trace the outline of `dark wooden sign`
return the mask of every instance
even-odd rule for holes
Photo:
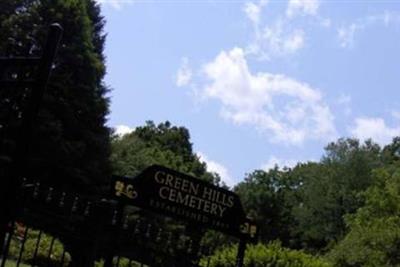
[[[122,177],[114,176],[114,181],[113,195],[125,203],[147,209],[173,217],[196,223],[204,227],[218,230],[234,236],[254,238],[257,229],[254,223],[247,219],[242,207],[239,197],[234,193],[223,188],[218,187],[207,182],[162,166],[154,165],[145,170],[135,178]]]

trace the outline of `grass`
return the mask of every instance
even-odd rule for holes
[[[6,265],[5,263],[5,267],[16,267],[16,262],[12,260],[7,260]],[[25,265],[27,264],[20,263],[19,267],[30,267],[30,265]]]

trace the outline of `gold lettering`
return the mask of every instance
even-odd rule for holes
[[[161,187],[159,190],[159,195],[162,199],[166,199],[168,198],[168,194],[169,188],[167,187]],[[165,195],[163,192],[165,192],[166,191]]]
[[[205,186],[203,192],[202,197],[203,199],[207,199],[211,200],[212,192],[213,190],[206,187]]]
[[[196,185],[191,182],[190,183],[190,189],[189,191],[191,194],[198,195],[199,188],[199,184],[196,184]]]
[[[195,197],[191,196],[190,198],[189,207],[194,208],[195,206]]]
[[[165,173],[161,171],[157,171],[159,172],[156,172],[154,177],[157,183],[163,184],[165,181]]]
[[[204,202],[205,204],[206,201],[200,198],[198,198],[198,204],[197,209],[200,210],[201,208],[202,203]]]
[[[183,179],[182,182],[181,190],[185,192],[188,192],[189,190],[189,181],[185,179]]]
[[[215,202],[222,204],[223,204],[223,200],[222,202],[220,198],[221,195],[219,191],[216,191],[216,198]]]
[[[214,203],[213,204],[212,202],[211,207],[210,213],[214,215],[217,215],[217,209],[218,205]]]
[[[176,195],[177,191],[173,189],[170,190],[169,198],[167,198],[171,201],[176,202]]]
[[[227,202],[226,204],[227,200],[226,197],[227,197],[225,193],[224,193],[219,194],[223,197],[220,198],[222,198],[220,203],[226,206],[227,206]]]
[[[183,196],[182,198],[182,193],[180,192],[178,192],[177,197],[177,202],[181,204],[183,204],[187,206],[188,204],[189,195],[187,193],[184,198]]]
[[[234,196],[229,196],[228,199],[228,207],[233,207],[234,205]]]
[[[219,213],[220,217],[223,217],[223,213],[224,213],[226,209],[227,208],[220,205],[218,205],[219,209]]]
[[[204,202],[203,211],[209,213],[210,211],[210,206],[211,202],[207,201]]]
[[[182,179],[178,177],[175,177],[175,181],[174,188],[179,190],[181,187],[181,185]]]
[[[167,174],[167,178],[165,184],[171,187],[173,187],[172,181],[173,183],[174,176],[173,176],[169,174]]]
[[[216,193],[218,193],[214,190],[212,190],[212,201],[215,202],[216,202]]]

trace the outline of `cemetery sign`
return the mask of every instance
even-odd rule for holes
[[[162,166],[153,165],[134,178],[114,176],[113,183],[113,195],[127,204],[133,205],[187,221],[196,223],[208,228],[212,228],[239,237],[246,236],[253,238],[256,233],[256,227],[245,215],[239,197],[229,190],[219,187],[207,182]]]

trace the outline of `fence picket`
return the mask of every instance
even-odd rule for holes
[[[21,245],[20,252],[19,250],[19,255],[17,261],[16,267],[20,267],[18,266],[20,265],[23,254],[25,244],[27,237],[27,236],[29,229],[28,227],[25,227],[25,229],[22,242]]]

